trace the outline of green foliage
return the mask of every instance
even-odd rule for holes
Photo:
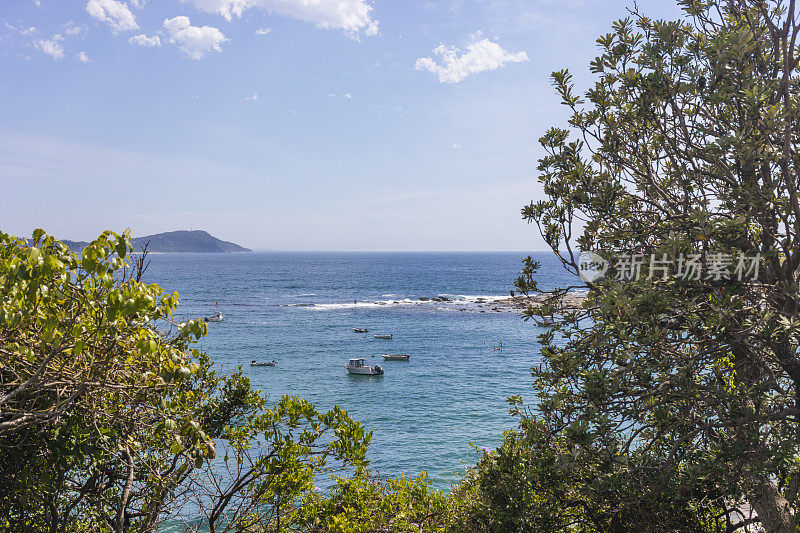
[[[591,291],[584,310],[566,314],[559,326],[543,337],[545,364],[533,372],[540,405],[525,418],[540,423],[576,445],[582,466],[606,458],[610,463],[601,471],[622,490],[614,507],[625,513],[659,500],[674,501],[670,487],[695,487],[688,480],[702,480],[693,500],[732,512],[735,504],[747,499],[768,531],[795,531],[798,486],[800,359],[800,330],[797,269],[800,264],[800,201],[798,197],[798,68],[800,28],[794,2],[682,0],[686,22],[652,20],[635,12],[598,40],[600,55],[590,64],[596,83],[580,97],[567,70],[553,73],[554,87],[571,113],[567,127],[550,129],[540,141],[547,154],[538,163],[545,199],[522,208],[523,217],[536,225],[570,272],[578,273],[578,250],[592,250],[607,258],[638,253],[644,261],[638,279],[619,280],[613,268],[605,280],[586,284]],[[714,257],[739,254],[762,257],[758,282],[714,279],[707,270]],[[679,257],[692,254],[700,258],[704,274],[696,279],[679,276]],[[517,286],[528,292],[537,268],[530,259]],[[674,261],[667,278],[654,274],[656,257]],[[591,484],[579,471],[572,479],[583,493]],[[627,481],[640,483],[639,494],[625,490]]]
[[[619,463],[623,458],[611,442],[595,453],[586,453],[577,427],[557,432],[534,418],[524,417],[516,431],[506,431],[502,445],[495,450],[485,452],[476,465],[468,471],[450,496],[452,504],[450,526],[452,531],[489,532],[565,531],[579,533],[596,533],[637,531],[660,532],[726,532],[726,525],[721,511],[699,498],[704,492],[703,481],[686,477],[681,483],[672,482],[657,498],[647,498],[647,487],[659,483],[660,473],[655,469],[644,468],[632,470]],[[637,502],[635,507],[628,506],[629,502]],[[631,471],[637,472],[638,476],[631,476]]]
[[[447,512],[447,503],[443,494],[429,489],[427,477],[423,474],[413,481],[403,477],[380,481],[362,469],[352,479],[337,478],[335,485],[327,496],[309,496],[299,508],[297,529],[310,533],[332,532],[341,533],[365,533],[378,531],[395,532],[444,531],[443,522]]]
[[[0,529],[15,531],[150,531],[190,501],[212,531],[278,523],[313,487],[314,477],[326,471],[326,461],[363,466],[370,435],[339,408],[320,414],[306,401],[285,397],[271,408],[240,372],[224,376],[216,373],[208,356],[191,347],[207,330],[200,319],[177,323],[172,319],[179,297],[141,279],[143,261],[129,271],[130,235],[106,232],[76,256],[61,243],[37,229],[30,244],[0,232],[0,479]]]

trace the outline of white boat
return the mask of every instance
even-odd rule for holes
[[[390,340],[392,339],[392,335],[390,334],[376,334],[372,336],[377,339],[383,339]]]
[[[345,367],[350,374],[365,375],[383,375],[384,373],[383,369],[379,365],[369,366],[371,365],[366,365],[364,359],[350,359],[348,363]]]
[[[220,322],[224,318],[224,314],[220,312],[216,313],[218,314],[212,316],[206,317],[203,320],[206,322]]]
[[[384,360],[389,361],[409,361],[410,355],[406,354],[383,354],[382,356]]]
[[[353,331],[357,333],[367,333],[369,330],[365,328],[353,328]]]
[[[273,367],[276,366],[277,362],[276,360],[265,362],[258,362],[254,360],[250,362],[250,366],[258,367],[265,366]]]

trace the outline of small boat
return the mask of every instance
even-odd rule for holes
[[[216,315],[205,317],[203,320],[208,323],[209,322],[220,322],[224,318],[224,314],[220,312],[219,311]]]
[[[367,333],[369,330],[365,328],[353,328],[353,331],[357,333]]]
[[[384,360],[389,361],[409,361],[410,355],[406,354],[383,354],[382,356]]]
[[[376,339],[383,339],[390,340],[392,339],[392,335],[390,334],[376,334],[372,336]]]
[[[384,373],[383,369],[379,365],[369,366],[371,365],[366,365],[364,359],[350,359],[348,363],[345,367],[350,374],[363,375],[383,375]]]
[[[277,362],[276,360],[265,362],[258,362],[254,360],[250,362],[250,366],[259,367],[265,366],[269,367],[273,367],[276,366]]]

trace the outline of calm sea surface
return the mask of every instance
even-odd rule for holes
[[[469,443],[492,447],[500,441],[503,430],[515,426],[504,400],[514,394],[530,396],[530,368],[539,362],[537,337],[543,330],[531,323],[524,323],[515,312],[493,312],[491,304],[479,302],[508,295],[522,265],[523,253],[318,253],[269,252],[246,254],[174,254],[152,255],[146,279],[182,296],[177,318],[204,316],[220,310],[226,315],[223,322],[209,324],[209,334],[199,345],[226,371],[241,365],[254,384],[273,402],[285,394],[306,398],[324,410],[338,403],[374,433],[368,457],[382,476],[413,475],[426,470],[435,486],[445,490],[476,457]],[[539,278],[544,287],[564,286],[573,281],[551,254],[533,254],[544,263]],[[383,377],[350,376],[343,367],[350,357],[364,357],[385,368]],[[410,353],[410,362],[383,362],[381,353]],[[250,360],[268,361],[277,360],[277,367],[249,367]],[[393,340],[375,340],[372,333],[391,333]],[[451,302],[420,301],[442,295]],[[369,328],[368,335],[353,333],[352,328]],[[502,341],[503,352],[492,350]]]

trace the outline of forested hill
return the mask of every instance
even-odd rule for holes
[[[219,253],[250,252],[252,251],[232,242],[223,241],[214,237],[204,230],[180,230],[139,237],[132,238],[134,251],[139,251],[149,242],[148,251],[152,252],[175,253]],[[83,241],[77,241],[63,240],[73,251],[79,252],[90,243]]]

